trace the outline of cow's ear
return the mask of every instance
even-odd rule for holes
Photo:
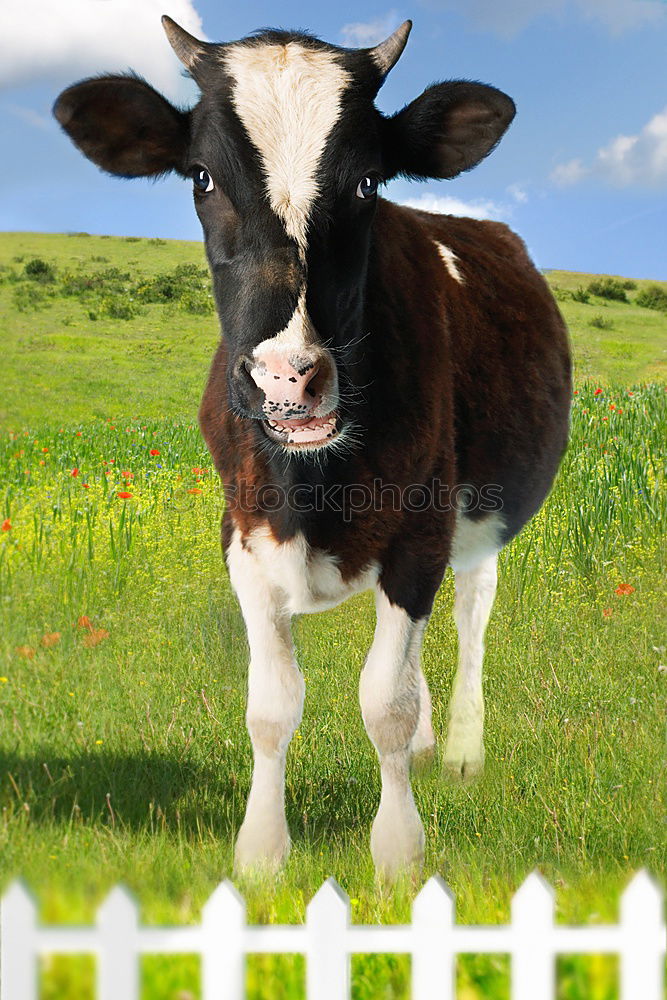
[[[54,105],[53,112],[59,123],[82,153],[105,171],[125,177],[154,176],[173,170],[183,173],[189,138],[189,114],[176,108],[144,81],[134,76],[110,76],[85,80],[70,87],[61,93]]]
[[[492,87],[468,81],[452,81],[431,86],[419,97],[399,112],[384,122],[384,156],[387,178],[400,174],[418,178],[450,178],[472,168],[492,151],[512,121],[516,110],[514,103],[507,95]]]

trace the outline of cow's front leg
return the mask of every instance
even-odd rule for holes
[[[377,751],[380,763],[382,785],[380,805],[372,827],[371,849],[376,871],[392,878],[407,867],[422,863],[424,840],[423,827],[413,799],[410,781],[411,742],[418,726],[420,702],[420,677],[418,652],[426,620],[415,621],[401,608],[391,603],[382,589],[378,587],[376,597],[377,619],[374,640],[360,679],[360,701],[365,727]]]
[[[250,651],[250,659],[246,721],[252,744],[254,759],[252,782],[243,823],[238,834],[235,851],[235,870],[260,868],[277,869],[289,854],[290,842],[284,806],[285,763],[288,745],[302,717],[304,682],[294,656],[289,614],[285,611],[281,592],[267,582],[255,557],[243,549],[238,538],[233,538],[227,554],[230,576],[240,603],[246,626]]]

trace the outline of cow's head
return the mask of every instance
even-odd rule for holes
[[[393,117],[383,117],[373,100],[406,43],[412,23],[406,21],[388,40],[373,48],[349,51],[298,33],[266,31],[229,45],[200,42],[165,16],[162,21],[171,45],[201,90],[201,100],[189,111],[178,110],[141,79],[131,75],[90,78],[63,91],[53,108],[58,121],[85,155],[108,172],[125,177],[156,176],[173,170],[193,180],[195,207],[201,222],[223,331],[229,345],[228,392],[230,405],[239,416],[255,420],[258,432],[284,449],[312,451],[342,440],[352,418],[355,350],[364,337],[364,291],[371,232],[379,184],[399,174],[422,178],[450,178],[474,166],[493,149],[514,116],[514,103],[496,88],[458,80],[434,85]]]

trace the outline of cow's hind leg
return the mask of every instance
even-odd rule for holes
[[[254,556],[243,549],[238,539],[233,539],[227,555],[231,579],[240,603],[246,626],[250,651],[250,659],[246,721],[252,744],[254,759],[252,782],[243,823],[238,834],[235,851],[235,870],[277,869],[288,856],[290,844],[284,805],[285,762],[288,745],[301,719],[304,696],[304,681],[295,659],[288,613],[284,609],[281,593],[267,583]]]
[[[497,581],[497,556],[493,554],[471,570],[455,570],[455,595],[454,614],[459,640],[459,660],[450,703],[448,735],[444,756],[444,766],[448,775],[457,780],[472,778],[482,771],[484,759],[483,735],[484,707],[482,684],[482,670],[484,650],[484,635],[495,597]]]
[[[423,827],[414,802],[410,781],[411,743],[418,726],[420,692],[419,657],[412,654],[421,641],[426,619],[415,621],[401,608],[391,603],[384,592],[378,587],[376,598],[377,620],[374,640],[360,679],[360,700],[365,727],[377,751],[380,763],[382,785],[380,805],[372,827],[371,848],[376,870],[389,877],[422,860],[424,840]]]

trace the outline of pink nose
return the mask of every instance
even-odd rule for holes
[[[296,419],[308,416],[321,402],[321,394],[316,391],[315,377],[320,369],[319,362],[306,359],[290,359],[278,353],[266,353],[256,360],[250,374],[257,386],[263,390],[265,395],[264,410],[268,415],[285,419]]]

